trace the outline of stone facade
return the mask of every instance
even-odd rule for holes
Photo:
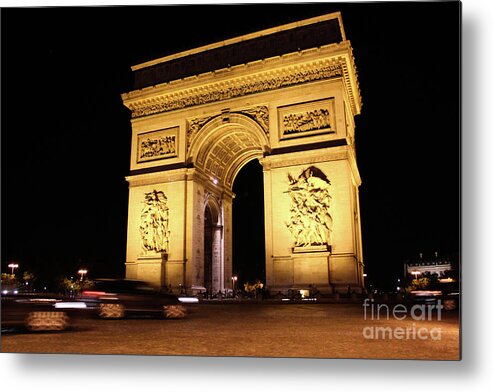
[[[215,291],[231,287],[232,263],[232,210],[234,199],[232,188],[235,176],[248,161],[258,158],[264,169],[266,268],[266,284],[269,289],[286,291],[290,288],[316,284],[321,291],[343,290],[349,285],[357,291],[364,287],[358,188],[361,183],[355,158],[354,137],[354,116],[360,113],[361,102],[350,42],[346,40],[339,12],[223,42],[225,46],[292,29],[333,20],[339,21],[341,41],[255,61],[163,83],[123,94],[124,103],[132,112],[132,141],[129,183],[129,214],[126,270],[127,277],[146,280],[158,286],[187,287],[208,285]],[[147,245],[142,231],[150,217],[143,213],[150,194],[166,195],[166,244],[155,252]],[[166,58],[134,67],[133,71],[171,60]],[[206,53],[217,44],[190,52]],[[163,217],[161,221],[152,231],[162,233]],[[186,57],[190,53],[184,52],[172,58]]]

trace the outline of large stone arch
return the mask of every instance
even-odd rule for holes
[[[358,188],[361,183],[356,161],[354,117],[361,111],[361,100],[351,46],[345,35],[340,14],[334,13],[247,35],[134,66],[136,89],[122,96],[124,103],[132,112],[132,145],[129,181],[129,206],[126,277],[146,280],[158,286],[192,289],[204,285],[205,252],[213,250],[211,288],[216,291],[231,288],[232,266],[232,231],[233,181],[240,169],[252,159],[258,159],[263,166],[266,278],[266,286],[274,292],[316,285],[322,292],[345,291],[348,287],[359,292],[364,287]],[[204,236],[205,227],[212,232]]]

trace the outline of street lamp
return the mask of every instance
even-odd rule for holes
[[[12,263],[7,266],[12,269],[12,275],[14,275],[14,269],[18,268],[20,266],[17,264]]]
[[[84,277],[85,273],[86,275],[88,271],[85,269],[80,269],[78,272],[79,276],[80,274],[81,276],[80,280],[82,281]]]
[[[238,278],[237,276],[232,276],[231,280],[232,278],[233,293],[235,290],[235,288],[236,282]]]

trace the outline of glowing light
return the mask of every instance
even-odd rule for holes
[[[214,177],[213,182],[216,186],[218,184],[218,180],[215,178]]]
[[[85,308],[87,307],[85,303],[83,302],[59,302],[54,304],[55,308],[60,308],[67,309],[71,308],[76,309],[80,309]]]
[[[2,293],[3,294],[5,295],[9,292],[7,290],[3,290]]]
[[[7,266],[12,269],[12,276],[14,273],[14,269],[18,268],[19,266],[19,265],[15,263],[11,263]]]
[[[442,295],[442,291],[424,290],[418,290],[414,291],[411,291],[411,294],[417,296],[437,296]]]
[[[86,270],[88,269],[80,269],[78,272],[78,273],[81,277],[80,276],[80,280],[83,280],[85,273],[86,275],[88,271]]]
[[[182,297],[178,298],[178,300],[183,303],[197,303],[200,301],[196,298],[186,297]]]

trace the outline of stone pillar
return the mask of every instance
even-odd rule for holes
[[[223,246],[222,235],[222,226],[216,226],[213,228],[212,239],[212,286],[214,291],[219,291],[223,289],[224,285],[222,275],[223,266],[222,257],[222,250]]]
[[[264,200],[264,214],[265,236],[265,260],[266,266],[265,270],[266,276],[266,285],[269,289],[275,284],[274,275],[274,260],[273,237],[273,229],[271,215],[272,217],[272,185],[271,183],[272,179],[269,161],[266,159],[260,159],[259,161],[263,167]]]
[[[223,209],[224,228],[223,233],[223,264],[224,268],[223,281],[223,287],[232,288],[232,282],[231,278],[233,274],[232,265],[232,259],[233,251],[232,246],[233,242],[232,223],[232,204],[233,200],[231,195],[224,194],[222,199]]]

